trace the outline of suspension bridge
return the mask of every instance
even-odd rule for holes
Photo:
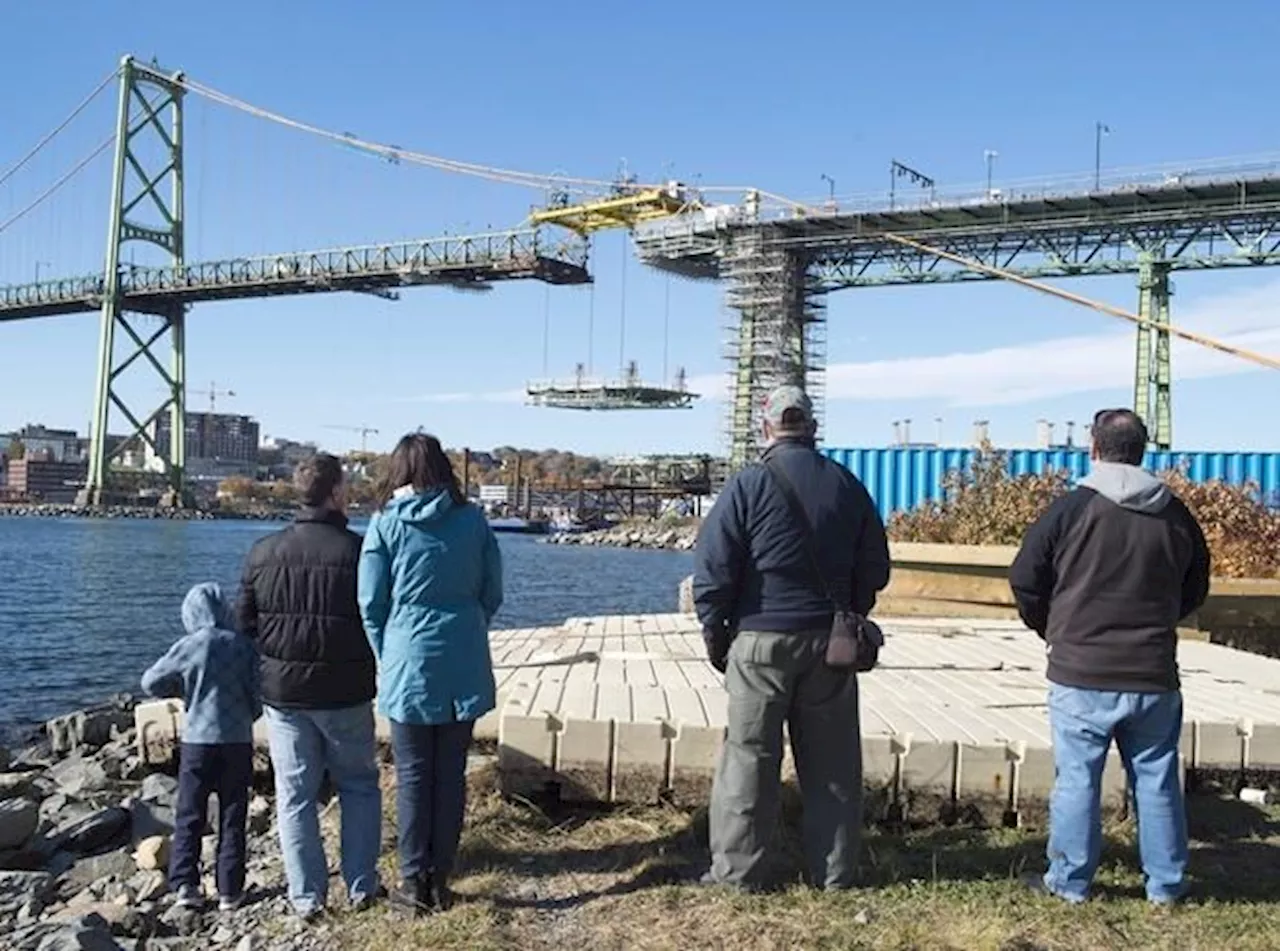
[[[86,501],[94,505],[109,498],[112,467],[105,438],[112,418],[125,420],[134,439],[154,444],[154,424],[166,413],[173,433],[186,431],[186,318],[197,303],[341,292],[396,298],[402,290],[425,285],[477,291],[500,281],[535,280],[550,286],[590,285],[590,238],[608,228],[628,231],[641,262],[683,278],[727,281],[726,304],[739,316],[727,348],[732,373],[726,425],[731,465],[742,465],[756,455],[761,395],[782,382],[804,385],[821,406],[826,296],[838,289],[1005,279],[1127,321],[1136,326],[1134,401],[1160,449],[1172,444],[1170,339],[1177,337],[1274,369],[1280,360],[1184,330],[1170,321],[1170,272],[1280,264],[1280,158],[1119,172],[1087,181],[1026,182],[975,193],[941,193],[932,181],[912,172],[918,191],[897,193],[898,162],[890,195],[796,202],[752,187],[687,187],[677,182],[646,184],[629,177],[611,181],[531,173],[450,159],[326,129],[253,105],[175,72],[128,58],[57,126],[0,174],[0,185],[48,159],[54,180],[0,217],[0,237],[82,182],[100,157],[111,156],[109,219],[104,266],[86,275],[39,279],[55,263],[36,259],[34,281],[0,286],[0,322],[98,312],[100,332]],[[399,167],[412,166],[543,192],[548,199],[515,229],[243,257],[230,254],[188,263],[191,226],[187,211],[188,97],[287,132],[307,135]],[[596,384],[579,375],[572,383],[530,385],[530,402],[568,409],[682,408],[693,399],[681,380],[648,386],[626,364],[618,384]],[[114,132],[69,164],[58,151],[65,134],[113,84],[118,91]],[[1137,312],[1099,303],[1046,283],[1042,279],[1135,273],[1139,291]],[[162,461],[174,501],[182,499],[185,440],[171,439]],[[128,371],[160,379],[163,397],[140,396],[122,383]],[[57,232],[34,252],[62,259],[66,240],[80,241],[84,223],[76,221],[70,236]],[[137,263],[135,247],[152,259]]]

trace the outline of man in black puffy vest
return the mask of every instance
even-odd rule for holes
[[[246,561],[237,618],[242,631],[256,640],[261,660],[263,702],[276,785],[278,824],[291,904],[298,915],[309,922],[322,913],[327,898],[328,870],[318,822],[317,799],[326,771],[338,793],[341,810],[341,867],[351,903],[359,909],[373,904],[380,891],[376,866],[381,836],[381,799],[376,761],[373,700],[376,690],[375,660],[363,629],[356,596],[361,537],[347,529],[344,479],[339,459],[323,453],[299,464],[294,479],[304,504],[293,525],[257,541]]]

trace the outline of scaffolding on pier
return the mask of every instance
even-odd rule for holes
[[[797,385],[805,390],[813,402],[816,420],[821,421],[825,386],[826,343],[825,300],[820,282],[810,271],[803,255],[770,242],[766,228],[755,228],[734,233],[727,243],[723,270],[730,283],[726,295],[727,306],[738,313],[737,325],[730,328],[724,355],[731,364],[733,376],[727,408],[726,431],[731,467],[737,469],[758,457],[762,438],[761,417],[764,399],[773,388],[783,385]]]

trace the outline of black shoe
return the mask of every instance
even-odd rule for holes
[[[431,914],[438,909],[431,879],[410,877],[402,881],[401,885],[390,892],[389,901],[396,914],[403,917],[416,918]]]
[[[436,909],[442,912],[447,912],[452,908],[456,900],[456,894],[443,882],[434,882],[432,890],[432,897],[433,903]]]

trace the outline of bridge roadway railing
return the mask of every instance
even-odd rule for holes
[[[586,243],[575,237],[550,239],[536,228],[474,235],[219,260],[172,267],[126,265],[121,270],[121,292],[127,309],[165,314],[177,306],[204,301],[339,291],[373,291],[419,285],[444,285],[483,289],[490,281],[529,278],[556,284],[588,283]],[[0,287],[0,321],[98,310],[105,292],[105,279],[102,273],[78,277]]]

